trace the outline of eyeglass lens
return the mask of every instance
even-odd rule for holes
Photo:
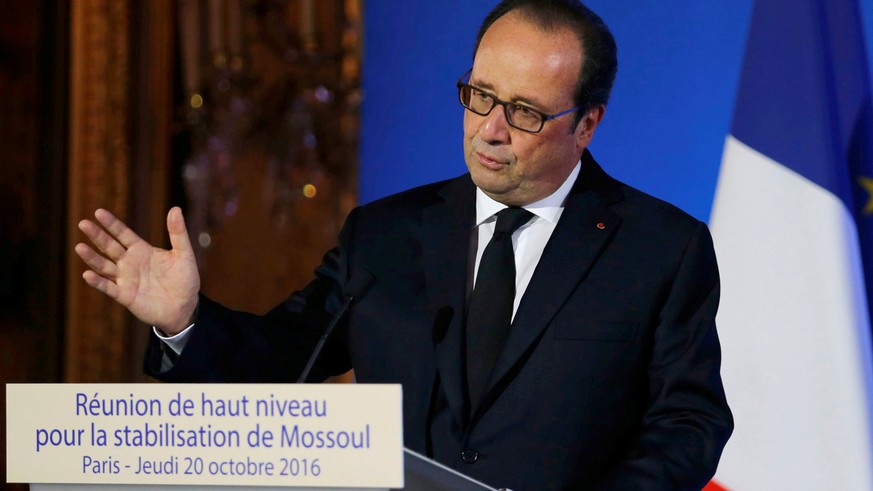
[[[543,120],[542,115],[532,109],[516,104],[507,102],[499,101],[492,95],[477,89],[468,85],[460,85],[460,91],[461,101],[464,106],[476,113],[483,116],[488,115],[493,108],[498,104],[503,105],[505,114],[509,123],[513,126],[523,130],[535,132],[542,128]]]

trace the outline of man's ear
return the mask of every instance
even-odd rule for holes
[[[606,107],[602,103],[590,108],[580,121],[576,128],[577,138],[576,142],[577,148],[580,152],[588,146],[592,138],[597,127],[604,117]]]

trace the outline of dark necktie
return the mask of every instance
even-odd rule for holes
[[[494,233],[481,258],[474,289],[471,295],[466,324],[466,367],[471,414],[477,408],[486,388],[493,367],[509,331],[515,295],[515,280],[516,272],[512,240],[512,235],[519,227],[528,222],[533,214],[522,208],[510,207],[498,212]]]

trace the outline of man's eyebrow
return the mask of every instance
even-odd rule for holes
[[[542,111],[545,105],[535,98],[533,97],[515,97],[508,102],[519,104],[523,104],[532,108]],[[468,84],[476,88],[488,91],[496,97],[494,84],[483,81],[470,78]]]

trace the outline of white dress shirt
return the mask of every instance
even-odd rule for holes
[[[535,215],[532,219],[513,233],[512,238],[516,267],[516,294],[513,306],[513,318],[538,263],[563,211],[565,201],[577,178],[582,164],[578,163],[561,186],[552,194],[523,208]],[[488,243],[492,238],[496,222],[496,213],[508,207],[488,197],[482,190],[477,188],[476,207],[477,248],[473,282],[475,283],[481,258]]]

